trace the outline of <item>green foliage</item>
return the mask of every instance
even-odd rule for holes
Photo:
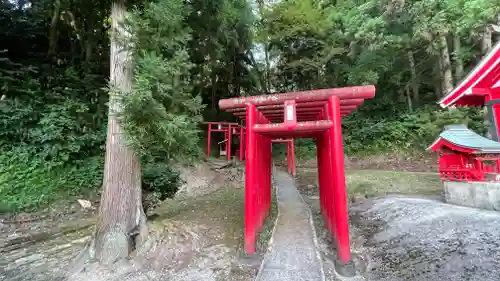
[[[437,110],[434,108],[425,108],[412,114],[406,114],[390,119],[369,120],[353,116],[344,122],[344,136],[345,150],[347,154],[369,154],[389,152],[420,151],[426,149],[437,137],[446,125],[455,124],[465,124],[471,129],[481,134],[486,132],[483,113],[475,109],[456,109],[452,111],[442,110]]]
[[[0,163],[0,194],[4,205],[17,210],[36,207],[85,190],[99,186],[102,179],[102,164],[105,143],[108,93],[106,85],[109,74],[109,1],[69,2],[51,2],[43,1],[26,8],[16,6],[15,2],[0,2],[0,152],[2,156]],[[204,106],[201,102],[216,104],[221,97],[255,92],[257,85],[255,72],[250,66],[254,63],[250,54],[253,18],[250,7],[245,0],[192,1],[178,1],[136,2],[129,22],[133,36],[134,72],[133,90],[122,102],[125,112],[120,117],[131,145],[141,152],[145,190],[169,196],[175,192],[178,176],[169,166],[173,159],[185,161],[200,156],[199,124]],[[48,48],[53,42],[55,53],[50,53]],[[53,39],[50,34],[53,29],[56,33]],[[26,179],[26,184],[15,180]]]
[[[158,199],[163,200],[173,196],[177,190],[180,182],[179,172],[173,169],[169,166],[164,163],[148,163],[143,166],[143,189],[147,192],[153,192],[158,194]]]
[[[0,174],[0,207],[7,211],[28,210],[33,210],[41,206],[72,196],[97,190],[101,186],[103,169],[103,159],[97,157],[93,157],[68,165],[51,163],[39,158],[35,158],[26,153],[26,149],[19,148],[10,152],[4,152],[0,157],[0,166],[2,170]]]
[[[189,59],[189,55],[186,49],[186,44],[190,37],[190,29],[186,26],[184,19],[187,14],[187,10],[182,1],[162,1],[155,3],[148,3],[142,10],[136,10],[130,22],[132,26],[132,32],[136,39],[134,43],[134,75],[132,92],[124,96],[122,103],[124,107],[124,113],[121,117],[123,126],[128,134],[131,145],[147,156],[161,156],[165,159],[184,158],[191,156],[196,157],[200,155],[198,144],[198,125],[201,120],[201,99],[199,95],[193,95],[189,77],[189,72],[193,66]]]

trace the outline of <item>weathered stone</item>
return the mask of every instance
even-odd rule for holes
[[[500,211],[500,183],[496,182],[462,182],[444,181],[445,199],[447,203],[471,207],[488,210],[493,210]]]

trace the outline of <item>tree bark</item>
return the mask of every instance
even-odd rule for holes
[[[130,92],[132,84],[132,69],[130,51],[118,43],[117,36],[124,39],[126,35],[121,25],[125,17],[126,9],[124,0],[112,2],[111,13],[111,20],[110,81],[111,87],[115,89],[110,95],[104,174],[103,189],[96,230],[94,246],[95,257],[101,264],[109,265],[125,258],[143,242],[147,235],[146,219],[141,199],[141,180],[140,159],[138,154],[130,148],[126,146],[124,133],[117,116],[122,110],[119,99],[119,95],[124,95]]]
[[[435,72],[435,78],[434,76],[435,81],[434,86],[434,92],[438,100],[439,99],[440,99],[444,88],[443,81],[442,68],[443,70],[441,56],[439,55],[436,60],[436,64],[434,74]]]
[[[441,49],[441,67],[443,83],[442,96],[446,95],[446,94],[452,90],[453,90],[453,79],[450,60],[449,50],[446,37],[444,35],[440,37]]]
[[[413,111],[413,107],[412,98],[410,92],[410,87],[406,86],[404,90],[405,91],[408,108],[408,110],[411,114]]]
[[[496,24],[493,25],[492,30],[492,36],[495,43],[495,44],[500,41],[500,14],[497,14],[497,19]]]
[[[217,74],[215,71],[215,63],[212,63],[211,83],[211,107],[214,112],[217,108],[216,93],[217,95]]]
[[[85,49],[85,61],[88,65],[90,62],[93,54],[94,42],[94,23],[95,25],[94,19],[94,15],[91,14],[88,19],[86,24],[85,43],[84,47]]]
[[[415,62],[413,53],[411,50],[407,52],[407,55],[410,67],[411,77],[411,85],[413,101],[414,106],[418,107],[419,101],[419,87],[417,74]]]
[[[49,39],[48,56],[51,57],[55,56],[57,49],[58,34],[57,33],[57,27],[59,20],[61,9],[61,4],[60,0],[55,0],[54,3],[53,11],[52,16],[49,33]]]
[[[487,53],[492,47],[492,30],[490,26],[486,26],[483,34],[481,40],[481,50],[483,55]]]
[[[464,68],[462,58],[460,57],[461,45],[460,36],[456,33],[453,38],[453,42],[454,46],[453,45],[454,50],[453,55],[454,53],[455,71],[455,82],[458,83],[464,76]]]

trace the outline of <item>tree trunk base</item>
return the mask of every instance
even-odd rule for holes
[[[100,266],[112,271],[133,271],[141,268],[131,261],[135,258],[144,255],[149,251],[154,243],[150,241],[149,230],[145,217],[140,222],[138,227],[135,228],[133,232],[127,233],[119,228],[111,228],[106,231],[96,234],[81,253],[76,257],[70,266],[66,280],[74,280],[75,277],[85,273],[96,271]]]

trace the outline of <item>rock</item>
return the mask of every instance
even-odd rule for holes
[[[92,206],[91,202],[87,200],[77,199],[78,204],[79,203],[82,208],[87,209],[95,209]]]

